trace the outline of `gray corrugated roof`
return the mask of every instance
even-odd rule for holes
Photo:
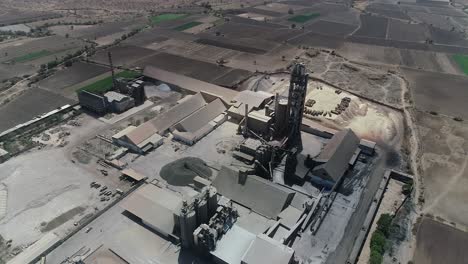
[[[182,198],[172,192],[155,186],[151,184],[147,184],[137,190],[123,201],[120,206],[153,226],[166,234],[172,234],[174,227],[174,214],[178,214],[182,205]]]
[[[325,170],[327,173],[334,181],[338,181],[343,175],[349,166],[349,162],[353,155],[360,141],[359,139],[351,129],[344,129],[333,136],[327,144],[319,156],[314,160],[321,162],[325,162],[325,163],[314,168],[313,172],[319,170]]]
[[[186,100],[179,104],[175,106],[165,113],[149,121],[155,126],[159,133],[165,131],[196,111],[206,105],[206,101],[200,93],[199,93],[192,96]]]
[[[294,191],[291,190],[278,185],[257,176],[249,175],[244,185],[238,184],[238,172],[223,166],[219,172],[217,178],[213,181],[213,185],[217,188],[218,192],[227,197],[251,209],[260,214],[270,218],[276,218],[289,203],[293,197]]]
[[[207,104],[203,97],[200,93],[199,93],[192,96],[190,96],[185,100],[172,108],[166,112],[144,123],[131,131],[126,135],[129,140],[134,144],[138,146],[143,142],[155,134],[165,131],[175,124],[202,107]]]
[[[119,102],[126,98],[128,98],[129,97],[125,95],[114,91],[110,91],[104,94],[104,95],[109,103],[110,102],[116,101]]]
[[[294,250],[287,246],[282,244],[278,241],[265,235],[265,234],[258,235],[245,254],[242,259],[242,263],[249,264],[259,264],[263,263],[274,264],[286,264],[290,263],[292,258],[294,254]]]
[[[194,93],[202,92],[203,91],[217,96],[222,98],[225,102],[229,103],[239,92],[219,86],[199,80],[195,79],[182,75],[170,72],[151,66],[147,66],[144,70],[143,75],[166,83],[174,85],[186,90],[191,91]]]
[[[177,127],[180,131],[189,132],[193,133],[197,131],[214,119],[226,110],[226,106],[224,104],[220,99],[216,99],[204,107],[200,109],[180,122]]]

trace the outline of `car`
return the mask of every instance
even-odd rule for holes
[[[92,227],[88,227],[87,229],[86,227],[85,233],[89,233],[92,229]]]

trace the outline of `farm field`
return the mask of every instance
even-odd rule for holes
[[[203,23],[196,21],[192,21],[194,22],[190,22],[174,28],[174,30],[179,31],[184,31],[186,30],[202,24],[203,24]]]
[[[417,246],[414,259],[414,263],[434,264],[443,263],[464,263],[468,257],[468,252],[465,247],[468,242],[468,233],[462,231],[445,224],[440,223],[429,218],[425,217],[420,225],[417,235]]]
[[[288,19],[288,21],[293,22],[299,23],[303,23],[308,22],[308,21],[316,18],[320,16],[320,14],[318,13],[313,13],[309,14],[306,14],[294,16]]]
[[[345,24],[340,23],[327,21],[323,20],[320,20],[306,27],[312,32],[325,35],[329,35],[341,37],[344,37],[353,32],[357,27],[358,26]]]
[[[460,122],[456,121],[452,118],[439,115],[435,115],[421,111],[415,111],[415,120],[417,120],[417,132],[420,139],[421,149],[418,155],[421,162],[421,170],[424,200],[423,212],[461,228],[468,227],[468,208],[465,206],[468,202],[468,198],[465,187],[468,182],[468,160],[466,154],[468,147],[468,126],[466,121]]]
[[[466,103],[468,100],[468,91],[466,88],[468,84],[468,77],[462,76],[416,70],[404,69],[403,74],[409,82],[416,108],[423,111],[434,112],[452,117],[460,117],[468,120],[468,113],[466,110]],[[437,101],[433,99],[437,97]]]
[[[46,113],[64,105],[77,103],[74,101],[48,91],[38,88],[31,88],[14,100],[0,107],[0,131],[4,131],[17,125],[29,121],[38,115]]]
[[[42,50],[40,51],[34,52],[18,57],[12,59],[12,61],[16,63],[20,63],[29,61],[43,57],[51,54],[52,53],[46,50]]]
[[[18,63],[31,64],[38,66],[35,60],[52,56],[55,54],[64,54],[68,52],[72,52],[87,45],[84,41],[60,36],[51,36],[47,37],[29,40],[27,39],[14,42],[14,45],[7,46],[2,49],[3,56],[0,57],[0,62],[14,61]]]
[[[99,65],[80,62],[74,64],[70,67],[64,70],[60,71],[49,77],[37,83],[39,87],[50,91],[56,93],[60,94],[66,97],[74,96],[74,91],[68,91],[68,87],[72,86],[109,71],[109,68]]]
[[[453,55],[453,58],[462,70],[464,73],[468,75],[468,56],[458,55]]]
[[[30,11],[21,11],[12,9],[10,10],[6,10],[6,12],[2,12],[0,15],[0,26],[4,26],[6,25],[26,23],[35,21],[39,20],[43,20],[60,17],[62,15],[52,12]]]
[[[162,22],[167,21],[174,20],[186,17],[188,15],[186,14],[160,14],[162,15],[151,16],[150,18],[150,22],[154,25],[156,25]]]
[[[361,20],[362,24],[360,28],[353,36],[358,36],[372,38],[380,38],[385,39],[386,36],[388,19],[380,17],[373,16],[367,15],[361,15]]]
[[[92,56],[90,60],[100,64],[109,65],[108,52],[111,52],[114,66],[128,66],[134,63],[139,60],[150,56],[156,53],[156,51],[146,48],[128,45],[119,45],[106,50],[97,52],[96,54]]]
[[[105,78],[88,85],[87,85],[76,92],[82,91],[86,91],[100,94],[104,93],[108,91],[112,88],[113,84],[112,77],[110,76]],[[142,75],[141,74],[137,72],[133,71],[129,71],[127,70],[122,72],[114,74],[116,78],[120,78],[133,79],[138,77]]]
[[[238,80],[247,77],[251,73],[247,71],[237,70],[229,77],[221,78],[235,69],[228,67],[221,67],[215,64],[197,60],[175,55],[166,53],[159,53],[142,61],[142,66],[150,65],[169,71],[201,80],[217,84],[230,86],[231,84],[225,82],[232,80]],[[221,82],[219,83],[215,81],[220,78]]]

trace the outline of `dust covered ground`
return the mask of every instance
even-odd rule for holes
[[[109,201],[100,201],[99,190],[90,187],[90,183],[95,181],[108,186],[110,191],[120,187],[124,190],[128,187],[116,177],[111,176],[105,177],[99,172],[100,167],[96,163],[86,166],[77,161],[75,152],[77,146],[81,145],[83,140],[101,130],[105,124],[89,116],[83,115],[67,123],[54,127],[31,139],[40,143],[40,147],[15,157],[0,165],[0,179],[7,192],[6,214],[0,221],[0,234],[6,240],[12,240],[11,247],[7,248],[5,244],[0,244],[0,259],[7,260],[41,238],[47,233],[52,232],[62,238],[75,228],[74,222],[79,223],[104,207]],[[90,161],[95,161],[94,157],[85,156]]]
[[[467,155],[468,149],[468,127],[466,122],[457,122],[450,118],[439,116],[435,116],[424,112],[416,111],[415,118],[417,121],[418,131],[421,146],[420,157],[420,168],[423,176],[422,180],[424,188],[424,212],[440,218],[449,223],[458,224],[462,226],[468,226],[468,209],[466,205],[468,202],[468,195],[465,187],[468,183],[468,171],[467,167],[468,159]]]

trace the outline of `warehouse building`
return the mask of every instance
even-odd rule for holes
[[[129,126],[112,137],[114,144],[127,148],[136,153],[144,154],[158,147],[163,144],[164,138],[158,134],[157,135],[157,130],[153,127],[151,123],[145,123],[138,127],[133,126]]]
[[[294,191],[257,176],[253,175],[245,175],[227,167],[223,166],[212,184],[218,191],[222,195],[242,205],[251,209],[257,213],[271,219],[276,219],[283,209],[285,209],[290,203],[294,196]]]
[[[6,161],[10,158],[10,153],[7,151],[1,148],[0,149],[0,163],[2,163]]]
[[[180,229],[178,220],[182,206],[183,199],[174,192],[160,188],[152,184],[148,184],[141,187],[128,197],[123,202],[120,206],[146,226],[163,235],[167,239],[174,241],[179,240],[178,230]]]
[[[237,96],[238,92],[233,90],[216,85],[210,83],[195,79],[182,75],[166,71],[153,66],[147,66],[144,70],[143,74],[146,80],[156,83],[165,83],[175,90],[182,90],[194,94],[202,92],[222,99],[225,103],[230,104],[233,99]]]
[[[98,114],[105,114],[107,111],[107,102],[105,98],[105,97],[85,91],[81,91],[78,93],[78,97],[80,105],[80,106],[88,110]]]
[[[172,132],[174,139],[181,141],[189,145],[193,145],[199,140],[220,125],[225,121],[227,116],[223,113],[226,111],[226,107],[220,99],[216,99],[183,120],[177,124]]]
[[[134,99],[126,95],[117,92],[111,91],[106,93],[105,92],[104,96],[107,102],[108,110],[115,113],[121,113],[135,106],[135,102]]]
[[[358,147],[360,140],[351,129],[344,129],[337,133],[331,138],[317,158],[313,159],[319,165],[313,168],[312,173],[312,180],[319,184],[329,187],[333,186],[340,181],[345,173],[349,169],[349,164]]]
[[[258,110],[264,108],[267,103],[271,102],[274,96],[273,94],[261,91],[257,92],[247,90],[238,93],[238,95],[233,98],[232,102],[232,106],[228,109],[228,113],[230,117],[239,122],[245,117],[245,109],[247,105],[248,114],[253,110]]]

